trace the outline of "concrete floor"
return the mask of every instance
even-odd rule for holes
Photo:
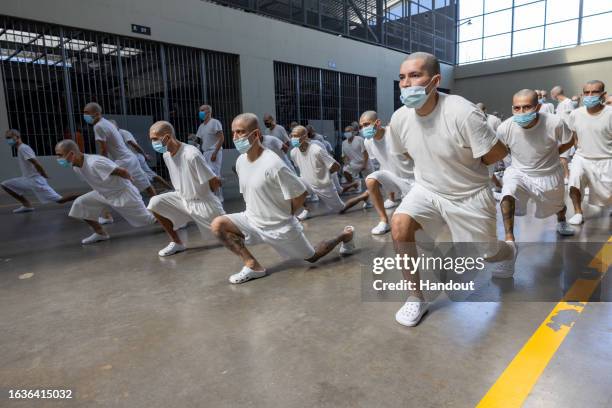
[[[305,222],[306,234],[314,242],[332,235],[348,224],[355,225],[361,254],[340,259],[336,251],[315,266],[300,262],[282,262],[273,250],[261,245],[252,249],[272,275],[237,287],[228,283],[228,276],[240,269],[240,262],[209,235],[202,238],[193,225],[184,231],[190,250],[170,258],[159,258],[156,254],[168,241],[159,227],[132,229],[121,219],[109,228],[112,240],[83,248],[78,241],[89,233],[87,226],[66,216],[69,206],[44,206],[29,214],[11,215],[12,204],[2,195],[0,265],[0,406],[165,407],[468,407],[476,405],[557,302],[455,302],[439,299],[419,326],[405,329],[393,320],[400,302],[363,302],[360,277],[365,253],[382,245],[389,245],[390,235],[374,240],[368,232],[377,220],[374,211],[356,210],[346,215],[317,217]],[[589,303],[533,389],[524,406],[532,407],[612,406],[612,305],[604,303]],[[6,400],[6,388],[73,388],[77,401],[66,402]],[[522,241],[555,241],[554,219],[517,218],[518,239]],[[515,278],[506,292],[528,291],[536,283],[531,265],[538,264],[538,255],[526,251],[519,259]],[[605,214],[589,220],[571,240],[605,242],[611,234],[610,217]],[[240,209],[240,201],[227,204],[229,211]]]

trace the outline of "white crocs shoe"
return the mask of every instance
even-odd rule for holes
[[[381,221],[371,230],[371,234],[376,235],[382,235],[388,233],[391,229],[388,223],[383,222]]]
[[[428,310],[429,306],[429,302],[425,302],[414,296],[409,296],[407,300],[403,306],[398,310],[395,316],[396,321],[400,324],[410,327],[416,326],[419,322],[423,316]]]
[[[184,245],[171,241],[165,248],[161,249],[158,253],[158,255],[163,257],[172,255],[186,250],[186,248]]]
[[[575,231],[567,222],[563,221],[557,223],[557,231],[560,235],[565,236],[570,236],[574,235]]]
[[[384,201],[384,208],[386,209],[390,209],[395,207],[399,204],[398,203],[390,199],[388,199]]]
[[[510,278],[514,275],[516,259],[517,259],[518,249],[516,243],[512,241],[505,241],[509,248],[512,252],[510,259],[506,259],[498,262],[491,263],[492,267],[492,278]]]
[[[110,235],[103,235],[96,233],[94,233],[88,237],[85,238],[80,242],[84,245],[96,243],[96,242],[105,241],[110,239]]]
[[[581,214],[576,214],[570,218],[567,222],[570,224],[575,225],[580,225],[584,223],[583,215]]]
[[[351,240],[347,242],[342,242],[340,247],[339,252],[342,255],[348,255],[353,253],[355,249],[354,237],[354,227],[352,226],[347,226],[346,225],[345,230],[349,230],[353,231],[353,236]]]
[[[305,209],[297,216],[298,220],[303,221],[309,218],[310,218],[310,214],[308,210]]]
[[[16,214],[19,213],[23,213],[35,211],[33,207],[29,207],[21,206],[18,208],[13,210],[12,212]]]
[[[229,279],[230,283],[237,284],[245,283],[247,281],[260,278],[266,275],[266,270],[260,271],[255,271],[248,267],[244,266],[241,271],[235,274],[231,275]]]
[[[98,219],[98,223],[101,225],[110,224],[114,223],[114,219],[112,217],[108,218],[103,217],[99,217]]]

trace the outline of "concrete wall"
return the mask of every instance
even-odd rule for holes
[[[393,81],[398,75],[399,65],[405,54],[257,15],[197,0],[182,0],[178,3],[164,0],[100,0],[96,1],[66,0],[43,1],[39,0],[23,0],[19,1],[4,1],[0,6],[0,14],[135,37],[131,32],[131,23],[152,27],[152,35],[142,37],[151,40],[231,53],[240,55],[241,87],[243,109],[261,115],[267,112],[275,113],[273,60],[328,69],[329,60],[335,62],[337,71],[377,77],[378,109],[384,120],[390,118],[393,111]],[[15,174],[15,164],[6,145],[2,144],[0,148],[0,179]],[[72,188],[78,180],[70,177],[62,177],[57,165],[50,163],[48,167],[54,184],[58,189]],[[442,87],[453,89],[453,66],[444,65]],[[225,151],[224,156],[224,175],[231,179],[231,165],[235,159],[235,152]],[[7,124],[5,103],[0,98],[0,129],[6,129]]]
[[[505,59],[459,66],[455,67],[454,92],[461,95],[474,102],[484,102],[489,112],[498,111],[508,117],[511,113],[512,95],[517,91],[524,88],[549,90],[556,85],[561,85],[565,90],[565,94],[569,96],[581,93],[583,82],[592,79],[599,79],[606,83],[608,88],[612,88],[612,41],[551,51]]]

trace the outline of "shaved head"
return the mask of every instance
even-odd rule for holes
[[[263,120],[266,121],[270,121],[274,120],[274,119],[271,114],[267,113],[266,112],[263,116]]]
[[[303,126],[299,125],[298,125],[293,128],[291,133],[292,137],[297,137],[301,139],[307,135],[308,133],[307,128]]]
[[[598,91],[603,92],[605,91],[605,85],[602,81],[598,80],[590,80],[586,82],[584,87],[583,88],[583,92],[587,86],[596,86]]]
[[[207,111],[210,115],[212,112],[212,107],[210,105],[206,104],[202,105],[199,108],[200,111]]]
[[[174,127],[170,122],[164,121],[157,121],[150,127],[149,134],[150,137],[159,138],[163,137],[167,135],[174,139],[176,138],[175,133]]]
[[[423,67],[430,77],[435,75],[440,74],[440,64],[438,60],[434,55],[424,52],[416,52],[409,55],[405,58],[404,62],[408,61],[421,60],[423,61]]]
[[[562,87],[557,85],[551,89],[551,95],[554,96],[559,95],[563,95],[564,93],[564,91]]]
[[[232,124],[236,123],[236,124],[240,123],[249,132],[259,128],[259,122],[258,118],[255,114],[251,113],[242,113],[235,117]]]
[[[538,103],[538,95],[535,90],[527,89],[522,89],[514,94],[513,98],[513,102],[515,99],[524,98],[528,98],[533,106],[536,106]]]
[[[73,152],[79,155],[80,151],[80,150],[77,144],[77,143],[70,139],[65,139],[56,144],[55,150],[57,154],[62,156],[68,153]]]
[[[98,103],[94,102],[89,102],[91,103],[86,104],[84,108],[84,111],[89,113],[92,114],[102,114],[102,108]]]
[[[378,118],[377,112],[372,110],[370,110],[362,113],[362,114],[360,117],[360,122],[364,121],[364,120],[372,122],[376,121]]]
[[[20,132],[16,129],[10,129],[6,131],[5,136],[8,138],[12,137],[21,138],[21,136]]]
[[[480,102],[475,105],[483,112],[486,112],[486,105],[485,107],[484,103]]]

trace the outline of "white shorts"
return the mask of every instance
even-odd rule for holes
[[[146,174],[142,170],[135,154],[134,156],[129,158],[125,159],[116,160],[115,163],[119,166],[125,169],[129,172],[133,179],[133,183],[140,192],[141,192],[152,186],[150,185],[149,179]]]
[[[366,177],[372,172],[371,167],[368,167],[364,170],[362,170],[362,165],[360,164],[348,163],[350,164],[345,164],[343,167],[343,172],[347,173],[351,175],[351,177],[355,179],[360,177],[360,175],[364,177],[365,178]]]
[[[135,227],[139,227],[149,225],[155,223],[156,219],[145,206],[140,195],[135,189],[131,188],[123,193],[118,197],[111,200],[105,198],[95,190],[80,196],[73,203],[69,215],[74,218],[93,221],[97,221],[103,210],[110,208],[118,212],[121,216],[127,220],[129,224]]]
[[[147,208],[152,211],[172,221],[173,225],[177,227],[181,226],[190,221],[194,221],[202,234],[210,228],[211,222],[215,217],[226,214],[222,206],[218,201],[185,200],[176,192],[167,192],[167,193],[156,195],[151,198]]]
[[[394,212],[408,215],[421,225],[424,232],[435,240],[439,239],[448,227],[453,242],[497,242],[496,227],[496,213],[495,202],[490,188],[484,188],[473,195],[462,199],[450,200],[428,190],[416,183]]]
[[[387,197],[390,193],[394,193],[397,199],[406,195],[411,189],[414,184],[414,180],[408,179],[404,179],[386,170],[378,170],[367,176],[366,180],[373,179],[377,181],[381,186],[383,197]]]
[[[563,158],[567,159],[569,162],[573,156],[575,152],[575,146],[572,146],[571,148],[560,154],[560,157]]]
[[[150,182],[152,182],[157,175],[149,166],[147,162],[145,157],[141,154],[136,154],[138,159],[141,170],[144,172]]]
[[[565,207],[564,200],[565,188],[564,181],[563,168],[559,165],[555,171],[550,174],[541,176],[530,176],[513,167],[507,168],[504,173],[503,181],[502,196],[511,196],[516,200],[515,215],[521,216],[526,214],[527,204],[530,199],[536,204],[535,218],[545,218],[557,213]]]
[[[213,152],[214,154],[214,149],[210,149],[203,152],[203,156],[206,163],[217,177],[221,177],[222,157],[222,153],[223,149],[219,149],[216,159],[214,162],[211,159]]]
[[[582,157],[577,153],[573,158],[568,185],[577,188],[584,198],[584,189],[589,186],[589,204],[597,206],[605,206],[612,205],[612,158],[608,159],[587,159]]]
[[[314,256],[315,250],[303,232],[303,227],[294,216],[286,225],[278,228],[266,229],[260,228],[250,221],[244,212],[225,215],[241,232],[245,237],[245,243],[249,245],[253,245],[261,243],[265,243],[271,246],[285,259],[300,259],[305,260]]]
[[[342,186],[337,172],[335,172],[331,174],[331,179],[334,186],[337,192],[340,193],[342,192]]]
[[[344,209],[345,204],[340,197],[337,190],[333,183],[326,187],[322,188],[314,187],[312,186],[302,178],[300,179],[306,187],[309,194],[313,194],[317,195],[320,201],[328,208],[333,212],[337,213]]]
[[[38,176],[28,177],[19,177],[6,180],[1,183],[1,185],[22,196],[29,192],[32,192],[40,203],[56,202],[61,199],[61,196],[54,190],[50,186],[45,178],[39,175]]]

